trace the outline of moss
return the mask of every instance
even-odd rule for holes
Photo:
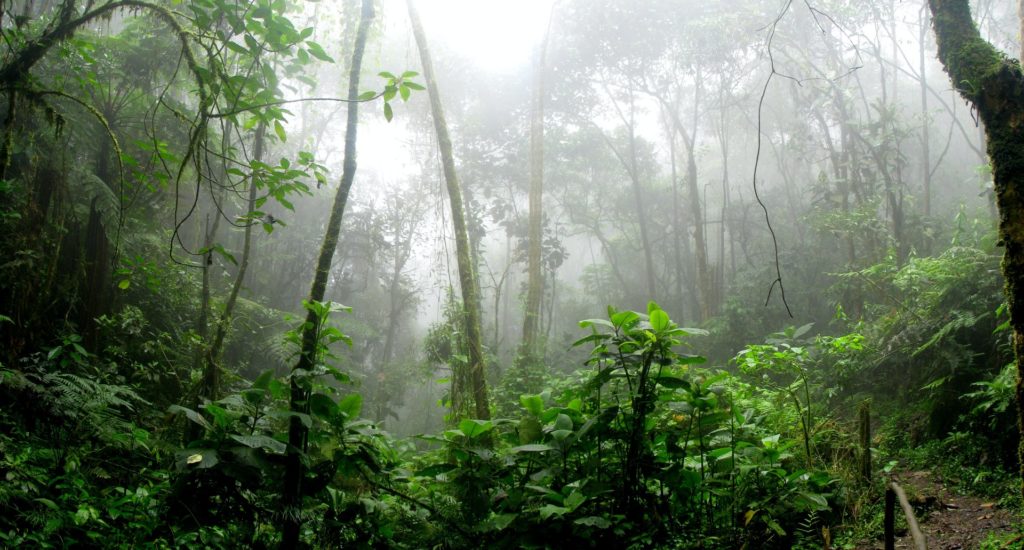
[[[870,419],[870,401],[866,400],[860,404],[859,411],[859,429],[861,453],[859,461],[859,468],[861,477],[865,482],[870,483],[872,476],[871,434]]]
[[[1018,407],[1018,427],[1024,433],[1024,336],[1024,197],[1020,188],[1024,185],[1024,133],[1021,126],[1024,121],[1024,80],[1019,63],[1012,61],[981,37],[974,24],[967,0],[928,0],[932,11],[940,59],[962,95],[973,103],[985,125],[1000,217],[999,238],[1005,249],[1002,271],[1004,275],[1019,376],[1016,392]],[[1022,481],[1024,481],[1024,438],[1022,438],[1019,453]]]
[[[970,100],[976,100],[984,97],[984,92],[986,88],[986,83],[993,74],[997,73],[1004,60],[991,46],[979,40],[970,40],[951,57],[950,64],[959,66],[961,69],[956,72],[966,77],[957,82],[956,86],[960,93]]]

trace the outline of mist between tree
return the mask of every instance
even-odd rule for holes
[[[1016,299],[1024,277],[1018,200],[1022,19],[1011,2],[856,0],[647,0],[416,1],[6,0],[0,3],[0,252],[0,546],[295,548],[881,548],[884,491],[891,479],[940,479],[920,486],[922,526],[931,541],[1010,548],[1021,541],[1017,366],[1024,324]],[[955,508],[938,488],[986,503],[987,517],[954,536],[926,518]]]

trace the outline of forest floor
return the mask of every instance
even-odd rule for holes
[[[992,534],[1007,535],[1014,532],[1016,516],[1012,511],[998,507],[998,503],[962,493],[948,487],[937,473],[926,471],[900,472],[892,477],[904,488],[914,509],[920,527],[927,540],[929,550],[970,550],[979,548],[982,542]],[[914,548],[912,539],[908,531],[898,527],[895,548]],[[866,541],[857,545],[859,549],[884,549],[880,534],[878,540]],[[1006,548],[1024,548],[1024,541],[1017,537]],[[897,503],[896,513],[899,518],[903,513]],[[903,523],[897,519],[897,526]]]

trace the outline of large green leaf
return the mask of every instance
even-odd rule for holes
[[[464,419],[459,423],[459,429],[467,438],[472,439],[480,436],[492,430],[494,426],[492,422],[488,420]]]
[[[519,441],[523,444],[528,444],[540,439],[542,434],[542,426],[540,422],[535,416],[527,415],[522,418],[519,423],[518,428]]]
[[[687,380],[669,375],[662,375],[655,378],[656,382],[661,385],[671,389],[691,389],[691,383]]]
[[[265,449],[278,454],[284,454],[286,448],[286,444],[270,437],[263,435],[244,435],[232,434],[230,438],[248,447],[256,449],[260,448]]]
[[[531,452],[543,452],[555,449],[549,445],[541,444],[527,444],[511,448],[509,451],[512,453]]]
[[[253,381],[252,386],[253,388],[262,389],[266,390],[269,389],[270,381],[274,379],[274,369],[268,369],[263,372]]]
[[[662,332],[669,328],[671,324],[671,322],[667,313],[660,309],[655,309],[649,313],[649,322],[653,330],[657,332]]]
[[[532,414],[539,416],[543,412],[544,406],[543,398],[539,395],[520,395],[520,402],[523,407]]]
[[[176,453],[176,465],[179,470],[183,470],[189,468],[194,468],[205,469],[213,467],[219,463],[217,451],[213,449],[184,449]]]
[[[334,61],[324,50],[321,45],[315,42],[311,41],[307,41],[306,45],[310,54],[322,61],[333,63]]]
[[[171,405],[167,410],[172,414],[183,413],[191,421],[197,424],[207,430],[212,430],[213,428],[205,418],[201,414],[194,410],[177,405]]]
[[[320,393],[314,393],[309,397],[310,413],[325,420],[330,420],[334,418],[338,411],[338,407],[330,396]]]
[[[358,418],[361,410],[362,402],[362,398],[360,394],[356,393],[352,393],[341,399],[337,407],[339,412],[345,415],[347,420],[352,420]]]
[[[548,519],[552,516],[561,516],[570,511],[568,508],[548,504],[543,506],[539,510],[539,512],[541,519]]]
[[[456,468],[457,466],[453,464],[443,463],[441,464],[436,464],[426,467],[415,472],[415,475],[421,477],[434,477],[448,472]]]
[[[587,516],[589,517],[578,518],[574,523],[578,525],[582,525],[594,527],[601,529],[605,529],[613,525],[610,521],[602,517],[596,516]]]

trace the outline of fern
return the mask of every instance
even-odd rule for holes
[[[955,333],[960,330],[973,327],[980,321],[988,317],[989,313],[976,314],[972,312],[959,310],[951,311],[951,319],[948,321],[935,332],[929,340],[917,348],[911,355],[913,358],[944,340],[948,336]]]
[[[88,219],[90,205],[96,198],[96,207],[99,212],[108,240],[113,240],[116,236],[116,231],[120,210],[120,200],[114,190],[101,179],[92,173],[85,173],[69,179],[69,190],[74,199],[73,204],[77,204],[80,211],[76,213],[84,219]]]
[[[65,420],[74,425],[74,430],[80,435],[95,435],[108,443],[119,443],[125,439],[119,436],[132,431],[134,425],[127,417],[148,402],[128,386],[109,384],[70,373],[26,372],[5,369],[0,371],[0,381],[11,389],[29,394],[32,400],[42,405],[49,416]]]
[[[819,523],[819,514],[817,510],[811,509],[800,521],[797,527],[797,531],[804,536],[812,537],[816,535],[818,523]]]
[[[298,350],[295,345],[287,341],[278,334],[274,334],[264,342],[264,348],[267,353],[267,357],[273,359],[277,366],[284,368],[289,366],[298,354]]]
[[[142,404],[146,401],[132,389],[126,386],[106,384],[73,374],[61,373],[47,373],[42,378],[43,386],[49,389],[45,397],[54,412],[71,420],[83,428],[109,441],[116,435],[130,431],[133,425],[125,419],[125,413],[135,412],[135,405]]]

